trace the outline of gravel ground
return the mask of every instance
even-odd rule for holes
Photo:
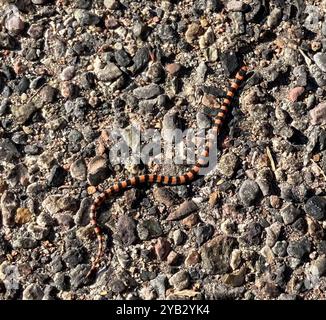
[[[30,0],[2,1],[0,8],[0,299],[324,299],[326,295],[326,103],[324,99],[326,84],[326,0],[185,0],[139,1],[121,0]],[[192,128],[210,126],[212,109],[222,98],[231,78],[243,62],[250,67],[249,78],[236,100],[228,124],[221,135],[217,166],[212,172],[189,186],[132,189],[110,201],[100,210],[99,219],[107,238],[107,249],[96,278],[84,280],[97,247],[96,238],[89,224],[88,210],[92,200],[103,189],[119,179],[141,173],[180,174],[188,169],[186,165],[151,165],[135,166],[113,165],[108,156],[114,144],[109,134],[112,127],[117,125],[126,135],[135,124],[143,128]]]

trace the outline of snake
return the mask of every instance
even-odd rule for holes
[[[94,230],[97,240],[97,254],[93,259],[91,268],[87,275],[87,276],[96,273],[99,264],[104,253],[104,238],[102,230],[98,222],[97,215],[98,209],[110,198],[124,190],[131,188],[136,188],[148,184],[158,184],[168,186],[176,186],[189,184],[195,180],[199,175],[200,169],[206,166],[208,157],[213,146],[212,137],[217,137],[221,128],[225,123],[226,115],[230,109],[233,98],[241,85],[245,79],[248,69],[247,65],[243,65],[236,74],[235,77],[227,91],[222,103],[216,111],[216,116],[212,124],[211,131],[211,139],[208,139],[198,160],[188,171],[181,175],[175,176],[151,174],[145,174],[136,176],[117,182],[110,187],[106,189],[95,199],[90,207],[90,223]]]

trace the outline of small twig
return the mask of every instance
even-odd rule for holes
[[[32,100],[41,90],[46,84],[45,82],[42,86],[41,84],[41,86],[29,99],[27,103],[30,103]]]
[[[266,152],[270,162],[272,170],[273,170],[275,173],[276,169],[275,163],[270,150],[268,146],[266,148]]]
[[[312,60],[304,53],[302,49],[298,48],[299,51],[303,57],[308,67],[310,67],[312,64]]]

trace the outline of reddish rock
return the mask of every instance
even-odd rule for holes
[[[275,195],[271,195],[270,198],[270,203],[272,207],[277,209],[280,208],[282,203],[280,198],[279,197]]]
[[[179,220],[185,217],[198,210],[196,203],[191,200],[189,201],[187,200],[183,202],[175,211],[171,212],[167,218],[167,220],[171,221],[174,220]]]
[[[201,258],[199,253],[196,251],[194,250],[190,252],[189,253],[185,260],[185,266],[187,267],[192,266],[200,262]]]
[[[201,103],[205,106],[208,107],[212,107],[210,108],[216,107],[217,103],[216,99],[213,95],[207,94],[205,93],[203,96]]]
[[[166,67],[166,71],[172,76],[176,75],[180,70],[181,69],[181,65],[177,63],[170,63],[172,64],[167,64]]]
[[[185,218],[181,221],[183,225],[184,225],[189,228],[190,228],[197,224],[199,220],[198,215],[194,213],[195,214],[192,214]]]
[[[171,245],[169,241],[165,238],[159,238],[154,248],[157,256],[160,260],[165,260],[170,252],[171,250]]]
[[[179,254],[174,251],[172,251],[168,254],[167,259],[167,263],[172,266],[177,264],[178,261],[180,256],[179,255]]]
[[[297,87],[293,88],[289,91],[288,98],[291,102],[296,102],[300,96],[304,93],[305,89],[304,87]]]

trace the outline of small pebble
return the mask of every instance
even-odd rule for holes
[[[178,220],[184,218],[194,212],[198,210],[198,206],[194,203],[196,202],[186,200],[175,210],[171,212],[167,218],[167,220],[171,221],[172,220]]]
[[[199,36],[202,32],[203,31],[200,25],[196,23],[191,23],[188,27],[186,32],[185,35],[186,41],[189,43],[193,43]]]
[[[180,64],[176,63],[170,63],[172,64],[167,64],[166,67],[166,71],[172,76],[174,76],[178,74],[182,67]]]
[[[41,287],[37,284],[31,284],[27,286],[23,292],[23,295],[22,299],[25,300],[42,300],[42,298],[44,293]]]
[[[312,196],[312,197],[308,199],[304,207],[305,212],[309,215],[315,219],[320,220],[324,219],[326,212],[326,199],[322,197],[318,196]]]
[[[181,270],[175,274],[169,279],[169,283],[175,288],[175,290],[181,291],[182,290],[187,289],[190,284],[189,274],[185,271]]]
[[[71,66],[67,66],[69,67],[64,68],[61,73],[60,75],[60,79],[63,81],[67,81],[72,79],[74,77],[75,73],[75,67]]]
[[[247,180],[243,182],[239,190],[239,196],[243,204],[248,207],[256,203],[256,202],[260,195],[260,190],[256,182],[251,180]]]
[[[25,24],[21,17],[20,17],[18,13],[13,13],[6,19],[5,24],[7,30],[12,33],[16,35],[16,34],[20,34],[24,29],[25,28]]]
[[[32,215],[28,208],[18,208],[16,212],[15,221],[16,223],[21,225],[24,224],[29,223],[27,222],[31,221]]]
[[[238,164],[238,157],[234,154],[235,153],[229,152],[227,153],[221,157],[218,163],[217,168],[220,173],[228,178],[231,178],[235,172],[236,169]]]
[[[291,102],[296,102],[300,96],[304,93],[305,89],[304,87],[296,87],[294,88],[289,91],[288,98]]]
[[[108,161],[105,157],[99,156],[97,156],[92,159],[88,165],[88,169],[87,167],[88,173],[87,178],[88,182],[92,185],[97,185],[103,181],[107,178],[110,172],[109,168]]]
[[[159,85],[155,84],[149,84],[149,85],[142,87],[137,88],[133,90],[133,94],[139,99],[149,99],[157,96],[161,93],[161,89]]]
[[[119,1],[117,0],[104,0],[104,5],[107,9],[114,10],[118,8],[119,6]]]
[[[157,256],[160,260],[165,260],[170,252],[171,250],[171,245],[169,241],[167,239],[163,238],[158,238],[158,240],[155,245],[155,252]]]
[[[190,251],[185,260],[185,266],[188,267],[193,266],[200,262],[200,256],[198,252],[194,250]]]
[[[314,109],[310,110],[309,115],[310,113],[311,123],[314,125],[321,124],[325,124],[326,122],[326,103],[323,102],[317,105]]]
[[[324,72],[326,72],[326,54],[324,53],[319,52],[315,54],[313,58],[317,66]]]

